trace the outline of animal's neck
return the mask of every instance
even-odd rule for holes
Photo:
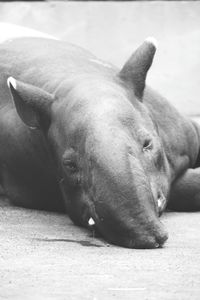
[[[191,122],[193,126],[196,133],[196,140],[194,141],[194,145],[197,149],[198,154],[195,161],[195,166],[193,167],[197,168],[195,167],[200,167],[200,125],[196,122],[192,120],[191,121]]]

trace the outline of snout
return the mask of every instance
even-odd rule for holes
[[[142,230],[142,229],[138,230],[135,227],[131,229],[132,228],[127,228],[127,231],[123,230],[125,231],[120,233],[119,232],[110,230],[111,229],[104,225],[98,226],[98,230],[103,236],[107,241],[113,244],[128,248],[143,249],[152,249],[159,248],[163,247],[164,244],[168,238],[168,234],[163,227],[161,223],[159,225]]]
[[[156,200],[153,198],[153,194],[149,193],[147,197],[149,201],[143,202],[143,197],[136,199],[132,198],[127,201],[119,201],[120,206],[116,207],[115,205],[111,206],[111,201],[96,201],[94,213],[88,224],[96,228],[99,233],[110,243],[124,247],[142,249],[153,249],[162,247],[168,238],[168,234],[165,229],[159,218],[165,207],[166,203],[166,199],[162,192],[158,191]],[[116,196],[114,203],[116,203]],[[150,200],[152,196],[152,201]]]
[[[151,220],[146,220],[146,222],[142,224],[139,222],[137,223],[132,220],[126,220],[124,223],[122,220],[106,219],[103,218],[99,219],[98,217],[94,219],[95,218],[90,217],[88,221],[88,226],[94,229],[109,242],[109,243],[128,248],[143,249],[150,249],[161,248],[164,244],[168,238],[168,234],[159,219]]]
[[[133,208],[130,204],[134,203],[134,198],[126,202],[120,201],[120,205],[118,208],[111,206],[109,201],[99,201],[95,202],[95,209],[88,219],[88,226],[96,230],[105,239],[109,242],[109,243],[128,248],[143,249],[150,249],[161,248],[168,238],[168,234],[165,229],[159,218],[166,205],[166,199],[162,192],[157,192],[157,198],[152,201],[155,205],[149,206],[147,201],[144,206],[140,203],[141,198]],[[149,198],[152,196],[150,193]],[[139,205],[141,209],[138,209]]]
[[[138,237],[134,239],[134,238],[126,242],[130,243],[126,246],[127,245],[124,245],[125,247],[143,249],[152,249],[159,248],[163,247],[164,244],[168,238],[168,234],[164,228],[162,227],[164,226],[159,226],[159,228],[158,228],[152,232],[143,233]]]

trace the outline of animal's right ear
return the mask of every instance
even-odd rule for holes
[[[51,105],[54,100],[54,98],[52,95],[41,89],[32,85],[24,83],[20,81],[16,80],[12,77],[9,77],[7,81],[8,86],[11,92],[12,96],[17,112],[21,119],[26,125],[32,129],[39,129],[48,130],[50,123],[50,109]]]
[[[149,69],[151,66],[157,46],[157,41],[153,38],[147,38],[142,45],[138,48],[136,50],[125,64],[119,74],[119,77],[124,81],[131,84],[133,86],[135,94],[138,98],[141,102],[142,101],[144,89],[145,89],[145,84],[147,73]]]

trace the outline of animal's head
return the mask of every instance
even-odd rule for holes
[[[142,101],[147,72],[151,65],[156,48],[153,42],[148,40],[143,43],[136,51],[118,74],[104,78],[101,74],[76,77],[61,84],[54,96],[40,89],[12,79],[8,79],[8,84],[11,90],[18,114],[27,125],[32,128],[41,128],[46,135],[55,160],[57,165],[57,172],[69,214],[74,221],[79,224],[96,228],[109,242],[132,248],[155,248],[163,245],[168,237],[158,217],[164,209],[169,187],[167,161],[156,123]]]

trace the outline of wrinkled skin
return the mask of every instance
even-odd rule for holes
[[[169,202],[170,209],[195,210],[200,207],[198,181],[199,173],[198,168],[199,136],[198,126],[180,115],[168,102],[145,85],[146,74],[151,65],[155,51],[154,43],[147,41],[139,48],[120,71],[106,63],[100,61],[84,50],[61,42],[43,39],[26,38],[8,42],[0,47],[1,82],[0,103],[0,140],[1,144],[0,155],[0,181],[12,203],[29,207],[62,211],[65,209],[76,224],[95,229],[109,242],[131,248],[154,248],[161,247],[167,239],[167,234],[159,218]],[[9,76],[15,77],[8,80],[8,87],[5,82]]]

